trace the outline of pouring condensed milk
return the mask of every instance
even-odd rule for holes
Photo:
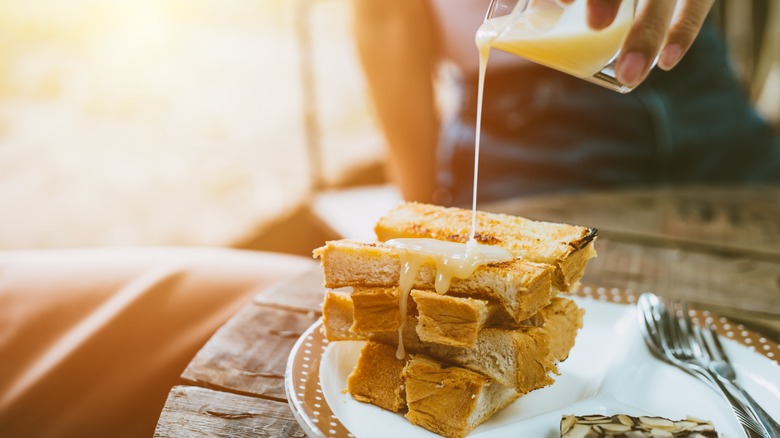
[[[483,91],[489,52],[493,48],[517,55],[619,92],[627,92],[633,89],[617,81],[614,67],[634,19],[636,0],[623,1],[612,23],[606,29],[594,30],[587,25],[585,0],[575,0],[566,6],[557,0],[492,0],[485,21],[475,35],[479,58],[479,75],[476,119],[471,235],[467,243],[452,242],[426,238],[406,238],[387,240],[386,244],[395,247],[400,257],[399,299],[400,321],[398,332],[398,349],[395,355],[400,359],[404,358],[403,331],[405,326],[408,297],[419,269],[424,263],[433,262],[436,266],[435,290],[440,294],[446,293],[453,278],[468,278],[479,266],[512,260],[512,253],[504,248],[478,244],[475,238],[476,224],[478,175]]]
[[[485,20],[478,30],[475,38],[481,58],[486,58],[488,50],[492,47],[622,93],[630,92],[634,88],[621,83],[616,77],[615,64],[634,20],[636,0],[623,0],[610,26],[600,30],[593,30],[587,22],[586,0],[573,0],[569,5],[557,0],[492,0]]]
[[[477,213],[477,193],[479,142],[479,127],[477,133],[475,144],[475,153],[472,207],[472,220],[469,240],[465,243],[426,238],[399,238],[387,240],[385,244],[394,247],[398,252],[401,266],[399,280],[399,308],[400,318],[398,332],[398,348],[395,356],[400,360],[406,356],[403,341],[403,332],[405,327],[408,297],[419,269],[424,263],[432,261],[436,266],[435,291],[440,294],[446,294],[453,278],[465,279],[471,276],[478,267],[492,263],[497,263],[513,260],[513,254],[503,247],[478,244],[476,239]]]
[[[403,331],[405,326],[408,297],[419,269],[424,263],[432,261],[436,266],[435,291],[440,294],[445,294],[449,288],[452,278],[458,278],[462,279],[470,277],[477,268],[483,265],[508,261],[513,258],[511,252],[501,247],[478,244],[474,238],[472,230],[472,236],[467,243],[452,242],[428,238],[401,238],[388,240],[384,243],[395,248],[399,255],[401,266],[399,282],[399,299],[400,323],[398,331],[399,339],[396,357],[402,360],[405,356],[405,350],[403,344]]]

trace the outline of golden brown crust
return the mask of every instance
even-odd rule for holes
[[[401,320],[399,305],[399,293],[396,287],[391,288],[383,287],[373,288],[355,287],[350,295],[352,299],[354,308],[353,319],[353,324],[349,331],[356,333],[364,333],[368,334],[372,332],[383,331],[391,331],[398,330]]]
[[[515,216],[477,211],[477,222],[475,238],[479,243],[504,247],[517,256],[533,262],[549,264],[556,267],[553,277],[553,285],[560,291],[567,292],[578,282],[581,270],[569,267],[569,257],[591,245],[597,236],[597,229],[565,224],[537,221]],[[383,241],[395,238],[416,237],[425,237],[458,242],[466,242],[471,236],[472,210],[456,208],[448,208],[427,204],[410,202],[401,204],[383,216],[375,226],[375,230],[378,240]],[[579,260],[575,264],[584,266],[583,261]],[[589,256],[595,256],[595,252],[590,251]]]
[[[328,341],[353,340],[364,339],[359,335],[352,333],[350,329],[353,323],[354,306],[350,295],[327,290],[323,304],[323,332]]]
[[[516,390],[498,384],[478,373],[453,365],[448,365],[423,355],[416,355],[403,360],[396,359],[393,347],[370,341],[362,349],[357,364],[348,378],[348,391],[352,397],[359,401],[370,403],[393,412],[399,412],[408,406],[406,417],[410,422],[447,437],[464,437],[477,426],[520,396]]]
[[[540,311],[539,315],[543,321],[542,327],[549,332],[550,346],[550,351],[553,357],[558,361],[564,361],[568,356],[575,343],[576,338],[578,331],[583,325],[584,309],[579,308],[574,301],[565,298],[557,297],[552,300],[552,303]]]
[[[428,357],[419,355],[412,358],[403,370],[407,401],[409,410],[405,417],[412,423],[444,436],[454,438],[464,437],[479,424],[516,399],[520,394],[510,388],[503,387],[481,375],[460,367],[448,366]]]
[[[517,323],[527,319],[550,302],[552,290],[551,277],[554,270],[553,266],[516,259],[508,262],[477,267],[471,277],[464,279],[454,278],[451,283],[448,294],[477,298],[496,302],[503,310],[505,317]],[[328,241],[324,246],[316,249],[313,255],[320,258],[326,287],[333,288],[348,287],[392,287],[398,285],[401,269],[400,259],[395,249],[387,245],[365,243],[346,240]],[[434,290],[436,271],[434,263],[422,264],[412,287],[417,289]]]
[[[496,306],[487,301],[438,294],[431,291],[411,290],[408,310],[409,315],[416,315],[417,319],[409,318],[415,324],[416,338],[413,342],[419,341],[463,348],[473,348],[481,330],[487,327],[509,329],[523,327],[542,327],[550,332],[550,352],[557,361],[565,360],[574,344],[578,331],[583,325],[584,310],[579,308],[572,300],[561,297],[554,298],[550,304],[517,326],[506,326],[504,321],[496,318]],[[350,293],[329,291],[324,303],[326,307],[339,306],[343,308],[339,311],[324,310],[326,333],[331,340],[365,339],[378,332],[388,332],[395,336],[399,322],[398,299],[397,290],[393,288],[356,288]]]
[[[436,265],[431,261],[423,264],[416,274],[407,302],[406,318],[399,311],[401,259],[395,247],[379,243],[363,243],[345,240],[328,242],[313,253],[321,259],[326,288],[350,287],[351,291],[328,291],[323,308],[324,330],[329,340],[367,340],[366,344],[348,381],[348,390],[354,398],[397,412],[408,406],[406,417],[413,423],[448,437],[464,437],[475,427],[524,393],[552,384],[558,362],[567,358],[583,321],[584,312],[573,301],[556,296],[557,292],[575,290],[589,259],[595,256],[596,229],[536,221],[504,215],[478,212],[476,238],[480,243],[501,246],[513,252],[515,260],[478,267],[468,279],[453,279],[445,296],[435,292]],[[466,243],[471,231],[471,211],[408,202],[389,212],[375,227],[380,241],[398,237],[425,237]],[[399,328],[406,356],[397,360]]]
[[[462,348],[421,341],[416,332],[415,325],[416,317],[408,316],[403,333],[403,340],[406,351],[410,353],[423,353],[447,363],[456,364],[487,376],[503,385],[515,388],[518,392],[525,393],[553,383],[550,373],[557,373],[555,362],[550,350],[549,331],[543,327],[523,327],[516,329],[485,328],[479,332],[473,348]],[[333,300],[342,301],[351,299],[345,294],[327,293],[323,317],[326,323],[326,334],[330,338],[332,333],[337,333],[343,336],[339,339],[372,340],[397,347],[398,337],[397,332],[376,332],[369,334],[355,334],[347,329],[353,325],[352,314],[333,314],[329,312],[349,312],[349,305],[332,305],[329,301]],[[334,321],[341,321],[347,328],[330,327]]]
[[[464,298],[442,295],[432,291],[412,290],[410,294],[417,307],[418,319],[416,330],[419,337],[422,341],[465,348],[473,347],[479,332],[497,310],[488,301],[469,298]]]
[[[357,364],[347,379],[347,390],[357,400],[370,403],[393,412],[398,412],[406,406],[402,374],[406,361],[397,359],[395,355],[395,348],[384,344],[368,341],[361,351]]]

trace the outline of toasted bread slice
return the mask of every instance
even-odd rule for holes
[[[389,340],[393,336],[397,337],[398,333],[397,328],[385,331],[360,332],[356,332],[351,329],[355,326],[354,316],[355,312],[355,307],[350,293],[336,290],[328,290],[326,292],[323,304],[323,332],[326,338],[329,342],[348,340],[367,340],[378,337]],[[396,315],[400,314],[395,307]],[[385,342],[389,344],[393,342]]]
[[[437,343],[455,347],[470,348],[474,346],[479,332],[486,324],[479,324],[485,316],[479,312],[491,308],[489,304],[475,300],[444,296],[440,296],[434,292],[413,290],[411,293],[417,305],[418,319],[416,330],[418,340],[427,343]],[[550,352],[556,361],[564,361],[568,356],[575,343],[578,330],[583,327],[584,309],[579,308],[574,301],[561,297],[555,297],[551,303],[532,317],[522,322],[520,326],[541,327],[548,331]],[[388,328],[384,330],[374,330],[358,332],[353,331],[355,315],[357,311],[350,294],[328,291],[324,303],[323,316],[325,320],[325,334],[330,341],[367,339],[373,335],[388,339],[396,334],[398,326],[386,327],[378,326],[374,328]],[[433,307],[432,312],[450,314],[459,312],[458,307],[472,306],[458,317],[463,321],[461,325],[452,320],[441,323],[436,322],[437,315],[429,312],[426,317],[431,327],[423,326],[423,315],[427,313],[427,306]],[[397,300],[386,308],[399,317]],[[436,298],[450,298],[442,302]],[[451,304],[456,304],[456,309],[450,308]],[[368,289],[362,293],[370,293]],[[370,327],[367,323],[364,328]]]
[[[499,383],[523,393],[551,384],[553,380],[548,374],[557,372],[555,360],[550,351],[550,331],[542,327],[523,327],[516,329],[485,328],[479,331],[473,348],[462,348],[421,341],[416,332],[416,317],[410,314],[405,323],[403,333],[404,350],[411,353],[423,353],[442,361],[459,365],[487,376]],[[353,324],[351,308],[345,301],[352,301],[349,295],[331,291],[326,294],[323,319],[326,337],[330,340],[373,340],[394,346],[398,343],[397,331],[375,332],[367,335],[350,332],[349,328]]]
[[[406,403],[402,378],[402,372],[407,361],[403,359],[396,359],[395,348],[385,344],[369,341],[362,348],[357,364],[347,379],[347,391],[357,400],[370,403],[393,412],[398,412],[406,407]]]
[[[465,348],[473,347],[480,331],[487,326],[497,326],[496,321],[492,316],[494,307],[489,302],[478,300],[439,295],[434,292],[413,290],[411,294],[416,305],[418,315],[417,334],[422,341]],[[578,330],[583,326],[584,310],[579,308],[573,301],[562,297],[555,297],[550,304],[542,309],[532,317],[511,328],[524,327],[542,327],[550,332],[550,352],[557,361],[565,360],[574,344]],[[498,327],[509,328],[502,326],[499,322]]]
[[[347,379],[347,390],[355,400],[369,403],[393,412],[399,412],[408,406],[406,417],[410,422],[447,437],[462,437],[520,396],[517,391],[494,382],[482,375],[458,366],[444,364],[432,358],[422,355],[417,355],[400,360],[396,358],[394,347],[368,340],[362,349],[357,364]]]
[[[475,238],[481,244],[501,246],[509,250],[516,256],[533,262],[549,264],[555,267],[553,275],[553,286],[557,291],[566,292],[573,290],[577,285],[584,272],[587,261],[596,255],[593,244],[597,234],[597,229],[556,223],[535,221],[520,217],[478,211]],[[471,236],[472,214],[471,210],[456,208],[447,208],[433,205],[417,203],[403,203],[393,209],[378,221],[375,227],[377,238],[381,241],[397,238],[431,238],[465,243]]]
[[[479,331],[489,323],[494,326],[506,323],[494,315],[501,313],[496,305],[484,300],[439,294],[434,291],[412,289],[407,302],[407,315],[417,314],[416,333],[422,341],[467,348],[473,346]],[[379,287],[374,288],[354,287],[350,294],[353,307],[353,323],[349,331],[356,334],[370,334],[374,332],[384,332],[397,331],[400,326],[401,317],[399,309],[399,289]],[[532,318],[521,325],[533,325],[537,319]]]
[[[407,314],[417,314],[416,331],[420,341],[464,348],[473,348],[480,330],[487,326],[514,328],[526,326],[544,327],[552,331],[550,337],[550,353],[559,361],[565,360],[574,344],[577,332],[583,325],[584,310],[579,308],[573,301],[562,297],[553,298],[552,302],[530,318],[514,326],[508,326],[494,316],[498,312],[495,305],[484,300],[441,295],[431,291],[411,290]],[[325,326],[332,326],[329,336],[329,340],[362,339],[361,335],[368,335],[378,332],[396,332],[400,323],[400,317],[397,288],[355,288],[350,294],[328,291],[335,296],[325,299],[325,306],[342,306],[344,310],[336,311],[323,310],[326,318],[340,317],[342,318]],[[351,315],[351,320],[345,319],[344,315]]]
[[[560,297],[553,298],[552,303],[542,309],[532,317],[518,324],[510,325],[495,316],[498,312],[497,306],[487,301],[478,299],[441,295],[433,291],[415,290],[410,292],[406,313],[417,315],[416,329],[417,335],[421,341],[465,348],[473,347],[480,330],[487,326],[503,328],[517,328],[523,326],[545,327],[551,318],[559,318],[551,326],[558,331],[551,336],[551,349],[556,359],[563,360],[573,345],[576,332],[582,325],[582,311],[570,300]],[[353,322],[349,331],[356,334],[366,334],[397,331],[400,325],[401,316],[399,310],[399,293],[397,288],[369,288],[355,287],[350,293],[352,304],[344,304],[353,309]]]
[[[487,376],[499,383],[513,388],[522,394],[552,384],[554,381],[550,374],[557,374],[557,368],[554,357],[551,355],[549,345],[550,341],[548,332],[539,327],[522,327],[514,330],[487,328],[480,331],[473,348],[461,348],[429,343],[411,344],[406,347],[408,351],[424,353],[442,361],[456,364]]]
[[[551,276],[554,270],[552,266],[519,259],[515,259],[511,261],[481,266],[467,279],[453,278],[447,294],[477,298],[492,301],[499,304],[504,318],[517,323],[523,322],[551,302]],[[401,269],[401,263],[396,249],[390,246],[377,243],[364,243],[346,240],[328,241],[324,246],[314,250],[314,255],[321,259],[326,288],[339,288],[348,286],[377,287],[392,287],[398,285]],[[435,285],[436,267],[432,262],[423,264],[418,272],[413,285],[416,289],[433,290]]]
[[[323,314],[323,331],[327,340],[329,341],[354,340],[365,339],[365,337],[352,332],[351,329],[354,323],[354,305],[352,299],[348,294],[331,291],[327,291],[325,297],[322,308]]]
[[[422,355],[416,355],[411,359],[403,370],[403,375],[408,411],[405,417],[412,423],[446,437],[455,438],[462,438],[472,431],[475,427],[522,395],[512,388],[501,385],[477,373],[461,367],[444,365],[438,361]]]
[[[350,294],[354,307],[353,324],[349,331],[368,334],[379,331],[396,331],[401,325],[401,315],[399,309],[399,292],[397,287],[389,288],[385,287],[371,288],[355,287]]]
[[[550,342],[550,351],[557,361],[563,361],[568,358],[569,352],[574,346],[578,330],[583,327],[583,318],[586,310],[580,308],[574,301],[561,297],[557,297],[552,300],[552,303],[541,310],[536,316],[540,321],[543,328],[548,331]]]
[[[433,291],[412,290],[410,294],[417,308],[418,320],[416,327],[417,334],[422,341],[459,347],[470,348],[475,344],[479,331],[490,321],[495,320],[491,316],[497,313],[496,306],[485,300],[457,297],[439,294]]]

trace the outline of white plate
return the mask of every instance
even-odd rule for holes
[[[586,312],[584,326],[568,359],[559,366],[560,374],[553,385],[525,395],[475,429],[469,436],[476,438],[519,437],[559,437],[559,420],[563,414],[606,414],[655,415],[676,419],[692,416],[713,421],[717,431],[731,437],[742,436],[740,427],[726,402],[705,385],[679,370],[652,357],[641,338],[635,306],[609,303],[583,298],[573,298]],[[344,391],[347,377],[356,363],[363,342],[326,342],[322,344],[317,378],[314,399],[305,395],[304,387],[316,384],[312,379],[302,378],[297,382],[288,374],[288,399],[299,421],[311,436],[354,436],[360,438],[402,437],[407,438],[438,436],[406,421],[402,416],[353,399]],[[740,382],[773,417],[780,418],[780,365],[733,340],[724,339],[723,343],[737,369]],[[321,335],[317,328],[301,338],[304,344]],[[333,412],[325,418],[317,418],[322,409]]]

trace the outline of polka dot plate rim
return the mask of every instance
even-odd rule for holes
[[[766,337],[757,331],[734,322],[725,317],[719,316],[709,311],[699,309],[695,306],[690,306],[689,314],[694,322],[700,325],[706,324],[712,328],[723,338],[731,339],[780,365],[780,344]],[[634,305],[641,294],[630,290],[624,290],[616,288],[611,288],[583,286],[571,295],[579,297],[622,304]]]
[[[285,389],[289,405],[296,419],[306,434],[311,437],[332,438],[352,438],[356,437],[348,429],[328,402],[320,377],[321,363],[330,345],[323,333],[322,320],[320,319],[306,330],[297,341],[290,354],[285,375]],[[698,322],[703,321],[714,326],[721,337],[730,339],[749,350],[751,354],[756,354],[770,360],[775,366],[780,366],[780,345],[754,331],[707,312],[691,309],[691,317]],[[580,288],[573,296],[578,300],[612,303],[628,305],[633,305],[640,294],[630,291],[585,286]],[[342,341],[337,344],[348,343],[357,341]],[[474,433],[483,437],[477,428]],[[335,405],[337,411],[344,408]],[[347,419],[346,424],[353,420]],[[362,438],[364,434],[357,433]]]

